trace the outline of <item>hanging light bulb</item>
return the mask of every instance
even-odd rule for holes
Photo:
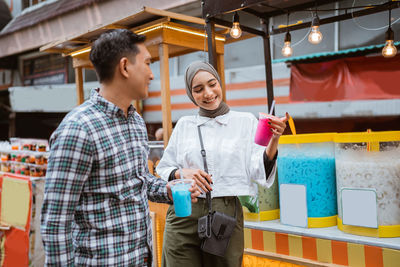
[[[236,39],[241,37],[242,33],[242,29],[241,31],[239,21],[239,16],[237,12],[236,11],[233,17],[233,23],[232,27],[230,31],[230,35],[231,37]]]
[[[394,57],[397,53],[397,49],[395,45],[394,44],[394,33],[392,29],[391,28],[391,11],[389,8],[389,25],[388,29],[385,34],[385,38],[386,42],[384,47],[382,50],[382,55],[387,58],[389,58]]]
[[[312,44],[319,44],[322,40],[323,36],[319,28],[320,23],[319,22],[319,18],[317,14],[313,17],[311,31],[308,37],[309,42]]]
[[[281,51],[283,56],[288,57],[292,56],[293,50],[291,46],[291,36],[289,32],[287,32],[285,36],[284,43],[284,45]]]

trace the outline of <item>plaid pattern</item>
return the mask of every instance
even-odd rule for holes
[[[149,174],[147,165],[148,149],[146,128],[143,120],[131,105],[128,111],[128,117],[124,116],[123,111],[100,96],[97,90],[93,90],[90,99],[67,115],[50,139],[51,149],[46,180],[44,204],[42,210],[41,229],[46,255],[46,266],[145,266],[144,259],[151,251],[151,226],[149,213],[148,200],[169,203],[166,187],[166,182]]]

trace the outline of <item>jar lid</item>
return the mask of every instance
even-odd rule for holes
[[[316,133],[312,134],[305,134],[289,135],[285,135],[281,136],[279,140],[279,144],[290,144],[311,143],[333,142],[333,139],[336,134],[337,133]]]
[[[374,142],[381,142],[400,141],[400,131],[379,131],[375,132],[358,132],[342,133],[338,133],[334,138],[334,142],[337,143],[351,143]]]

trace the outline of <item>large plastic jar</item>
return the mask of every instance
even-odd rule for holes
[[[277,162],[279,186],[286,184],[304,185],[306,190],[306,196],[308,228],[327,227],[336,225],[337,221],[337,201],[336,186],[335,165],[333,137],[336,133],[323,133],[321,134],[303,134],[287,136],[281,136],[279,144],[279,152]],[[281,213],[283,208],[281,204]]]
[[[345,232],[358,235],[378,237],[400,237],[400,131],[387,131],[389,132],[353,133],[348,133],[338,134],[335,138],[336,167],[338,198],[338,228]],[[356,204],[359,205],[360,210],[365,208],[367,213],[376,212],[376,226],[367,226],[360,224],[344,224],[343,215],[343,210]],[[343,202],[342,195],[343,190],[350,190],[351,193],[368,190],[373,192],[372,205],[367,206],[367,204],[361,200],[354,200],[355,203],[347,202]]]
[[[277,176],[273,184],[270,188],[265,188],[259,185],[258,186],[258,194],[255,196],[240,196],[239,198],[243,206],[244,218],[247,221],[265,221],[279,219],[279,202],[278,181]]]

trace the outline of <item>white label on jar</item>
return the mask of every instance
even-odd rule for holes
[[[292,184],[281,184],[280,187],[279,197],[280,199],[280,219],[282,224],[301,227],[308,227],[308,220],[306,194],[306,188],[304,185]]]
[[[343,224],[346,225],[358,226],[372,228],[378,228],[377,213],[377,209],[376,190],[368,188],[364,189],[356,188],[341,188],[342,213],[343,219]]]

